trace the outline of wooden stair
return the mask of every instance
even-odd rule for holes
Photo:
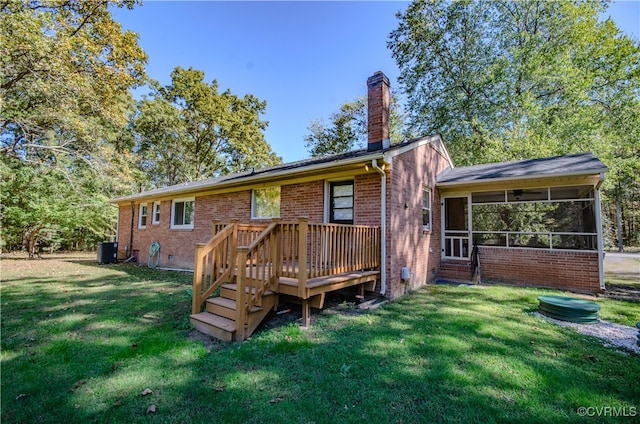
[[[199,331],[206,334],[224,341],[241,341],[236,334],[236,325],[235,321],[236,313],[236,285],[228,283],[221,285],[220,296],[207,299],[206,304],[205,311],[191,315],[190,320],[191,324]],[[263,294],[261,305],[252,307],[245,316],[244,331],[243,339],[252,334],[269,312],[269,311],[277,306],[278,297],[276,293],[268,291]],[[246,288],[247,294],[250,289]],[[246,309],[246,302],[244,306]]]

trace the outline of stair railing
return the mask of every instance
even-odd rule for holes
[[[249,246],[238,247],[237,254],[236,299],[236,315],[235,319],[236,327],[236,340],[244,340],[244,332],[248,314],[253,308],[262,306],[262,298],[266,291],[271,289],[276,291],[280,272],[280,225],[275,219],[258,237],[253,240]]]
[[[219,287],[224,283],[229,281],[233,278],[235,270],[235,261],[238,232],[238,225],[235,221],[221,229],[214,229],[215,235],[206,243],[199,243],[195,244],[194,278],[192,293],[192,313],[195,314],[201,312],[203,304],[210,295]]]

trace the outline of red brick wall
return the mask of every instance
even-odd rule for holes
[[[397,156],[393,160],[392,168],[387,185],[387,281],[386,296],[393,299],[412,289],[419,287],[432,280],[440,265],[441,253],[440,197],[436,187],[436,176],[450,165],[437,151],[428,144]],[[432,231],[423,231],[422,220],[422,203],[423,189],[425,185],[432,190]],[[407,266],[413,274],[407,283],[401,281],[401,268]]]
[[[146,229],[138,228],[139,203],[135,205],[133,249],[137,251],[140,264],[146,264],[148,260],[148,249],[153,241],[158,241],[161,246],[160,267],[193,269],[194,243],[206,242],[212,235],[212,219],[226,221],[237,218],[242,222],[270,222],[270,220],[251,220],[251,189],[238,192],[195,197],[195,217],[194,228],[190,230],[170,229],[171,200],[161,202],[161,212],[160,223],[156,225],[151,224],[153,201],[149,202],[148,223]],[[325,184],[323,180],[305,183],[285,185],[281,186],[281,220],[294,221],[303,216],[309,217],[310,222],[323,222],[324,216]],[[355,177],[355,223],[359,225],[380,225],[380,176],[372,171],[368,174]],[[122,205],[120,209],[118,241],[120,246],[118,256],[121,261],[126,257],[125,246],[130,245],[131,205]]]
[[[195,197],[195,220],[193,229],[170,229],[171,200],[161,201],[160,224],[152,224],[152,209],[153,201],[148,202],[148,210],[147,225],[145,229],[138,228],[139,203],[135,205],[133,249],[138,251],[138,259],[140,264],[147,264],[149,247],[153,241],[158,241],[161,247],[159,267],[193,269],[194,247],[195,243],[207,242],[212,236],[212,219],[226,220],[237,218],[245,222],[249,222],[251,210],[251,192],[246,190],[241,192]],[[131,212],[131,205],[125,205],[120,207],[118,239],[118,258],[123,260],[126,256],[125,246],[130,244]]]
[[[285,221],[294,221],[303,216],[309,217],[310,222],[323,223],[324,211],[324,181],[314,181],[313,182],[285,185],[281,186],[281,219]]]
[[[387,297],[393,298],[405,292],[407,288],[415,288],[430,280],[439,266],[440,256],[440,200],[435,185],[436,175],[449,165],[429,144],[394,157],[391,171],[387,171]],[[226,221],[236,218],[243,222],[251,222],[251,190],[244,190],[239,192],[195,197],[195,228],[191,230],[170,229],[171,200],[162,201],[160,224],[152,225],[152,202],[149,202],[148,224],[146,229],[138,229],[139,204],[135,204],[134,249],[139,251],[139,262],[147,264],[149,247],[154,240],[160,242],[161,250],[160,267],[192,269],[193,265],[194,244],[207,241],[211,236],[211,221],[215,219]],[[301,216],[308,216],[311,222],[324,222],[325,180],[286,185],[281,186],[281,220],[295,221]],[[368,173],[354,176],[355,196],[355,225],[379,225],[381,209],[380,198],[381,176],[371,169]],[[120,208],[119,231],[119,259],[125,258],[125,246],[129,244],[129,232],[131,216],[131,205],[124,205]],[[432,189],[432,231],[422,231],[422,188],[425,184]],[[414,274],[408,287],[400,281],[400,269],[407,265]]]
[[[481,277],[483,282],[499,282],[511,284],[568,290],[577,292],[594,293],[600,292],[598,264],[598,252],[576,251],[558,251],[541,249],[505,248],[483,246],[479,248],[480,257]]]

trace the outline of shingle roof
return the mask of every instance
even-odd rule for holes
[[[332,164],[339,165],[343,162],[347,162],[354,159],[363,158],[370,156],[382,156],[384,153],[398,149],[432,136],[409,140],[391,146],[385,149],[376,151],[369,152],[367,149],[363,149],[321,157],[314,157],[278,165],[258,170],[237,173],[169,186],[113,199],[110,199],[112,203],[134,200],[139,198],[146,197],[162,196],[177,193],[191,192],[200,189],[208,189],[226,183],[243,181],[243,179],[254,178],[292,171],[297,169],[301,172],[308,167],[325,164],[329,168]]]
[[[462,183],[482,182],[499,179],[520,179],[543,176],[578,175],[597,174],[607,171],[607,167],[591,153],[581,153],[569,155],[514,161],[453,168],[443,172],[437,179],[437,184],[442,185]]]

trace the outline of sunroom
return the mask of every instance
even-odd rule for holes
[[[442,200],[442,263],[467,261],[479,266],[479,274],[483,281],[493,281],[587,292],[596,292],[604,289],[602,238],[599,189],[607,167],[591,154],[572,155],[521,161],[497,163],[451,169],[438,177],[438,187]]]

